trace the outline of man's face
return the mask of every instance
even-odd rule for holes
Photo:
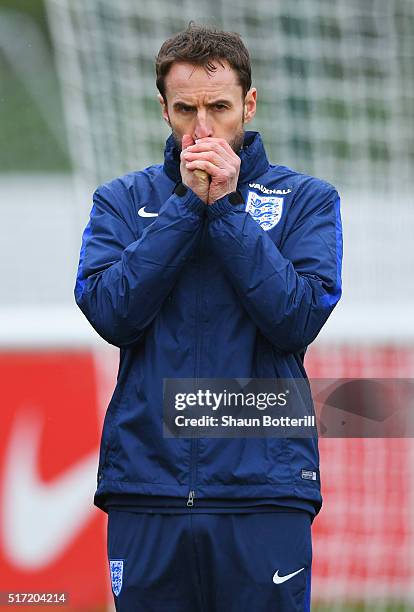
[[[187,63],[176,62],[171,67],[165,81],[166,91],[166,101],[159,95],[164,118],[170,125],[179,150],[181,150],[181,142],[184,134],[190,135],[194,140],[206,137],[223,138],[230,144],[234,151],[238,152],[243,144],[244,132],[243,126],[253,118],[256,108],[256,90],[252,87],[243,100],[242,87],[238,84],[236,72],[224,61],[224,68],[219,62],[214,62],[217,68],[214,73],[207,72],[204,67],[194,65]]]

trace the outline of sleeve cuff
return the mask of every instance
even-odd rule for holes
[[[184,206],[189,210],[197,214],[201,217],[205,215],[205,210],[207,206],[191,189],[181,184],[177,185],[172,195],[180,204]]]
[[[245,206],[244,201],[231,203],[232,199],[236,199],[233,197],[235,192],[231,193],[232,194],[227,194],[221,198],[217,200],[214,204],[206,206],[207,211],[207,215],[209,219],[213,220],[219,217],[223,216],[229,212],[244,212]],[[242,200],[241,196],[239,200]]]

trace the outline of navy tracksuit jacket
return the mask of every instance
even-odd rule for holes
[[[154,165],[106,183],[96,190],[89,222],[84,232],[75,291],[76,302],[99,335],[121,349],[117,384],[106,415],[102,437],[95,504],[104,509],[124,503],[137,506],[150,500],[167,500],[185,509],[189,495],[194,510],[212,502],[232,507],[241,504],[273,504],[307,510],[315,515],[321,507],[318,446],[315,438],[164,439],[162,427],[162,391],[164,378],[304,378],[303,356],[307,346],[314,340],[341,296],[342,237],[338,194],[330,184],[282,166],[269,164],[259,133],[246,131],[238,186],[245,203],[232,205],[227,195],[208,207],[189,189],[181,196],[172,192],[180,180],[179,155],[171,136],[166,143],[164,165]],[[316,471],[315,480],[305,476]]]

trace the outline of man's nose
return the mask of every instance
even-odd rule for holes
[[[194,134],[195,139],[203,138],[208,137],[213,137],[213,132],[212,127],[210,123],[207,119],[206,114],[204,112],[196,114],[197,116]]]

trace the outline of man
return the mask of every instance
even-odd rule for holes
[[[318,447],[316,438],[168,438],[163,436],[162,410],[164,378],[304,378],[303,356],[340,298],[341,234],[338,194],[331,185],[282,166],[269,165],[259,133],[243,131],[255,115],[257,92],[252,86],[249,55],[239,36],[191,24],[186,30],[163,43],[155,63],[162,114],[173,131],[166,144],[164,162],[114,180],[96,189],[90,220],[84,233],[75,293],[77,303],[100,336],[120,348],[120,363],[116,388],[104,421],[95,504],[108,513],[108,553],[116,610],[131,611],[299,611],[310,610],[311,524],[321,505]]]

